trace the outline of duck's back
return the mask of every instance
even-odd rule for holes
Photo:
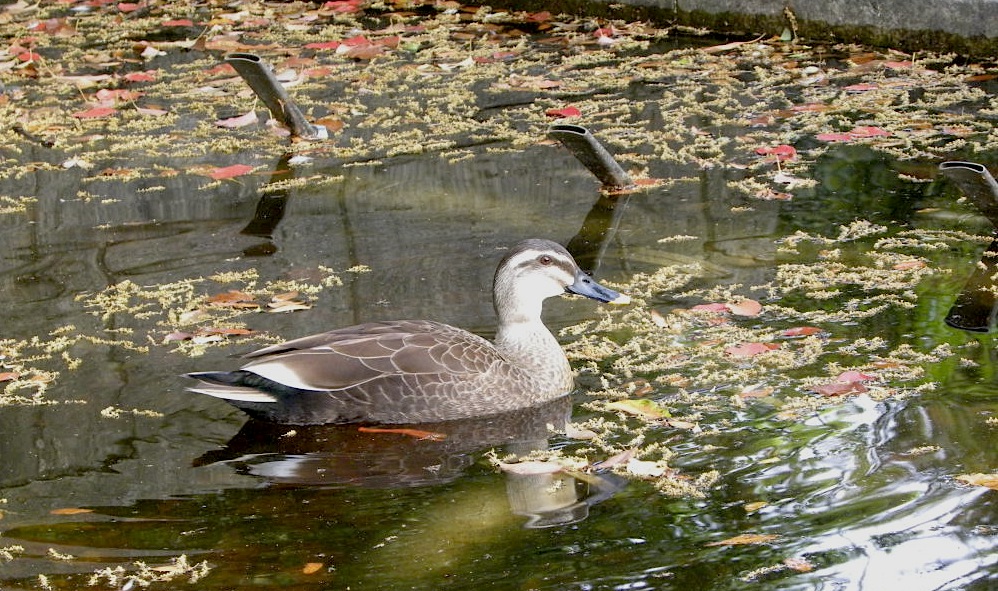
[[[568,392],[564,378],[555,384],[541,383],[534,372],[520,367],[484,338],[445,324],[429,321],[394,321],[363,324],[307,337],[268,347],[246,355],[251,360],[239,371],[223,373],[213,372],[193,375],[203,381],[196,390],[223,398],[252,415],[270,421],[298,424],[346,422],[409,423],[441,421],[498,413],[537,404]],[[556,364],[565,363],[559,348],[559,359],[550,360]]]

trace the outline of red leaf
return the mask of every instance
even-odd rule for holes
[[[343,41],[342,44],[347,46],[354,47],[368,45],[372,43],[363,35],[357,35]]]
[[[774,343],[762,343],[756,342],[754,343],[746,343],[727,347],[724,351],[727,355],[737,358],[748,358],[780,348],[779,345]]]
[[[364,0],[334,0],[326,2],[322,5],[322,9],[330,10],[337,13],[346,14],[356,13],[362,10],[363,6]]]
[[[878,127],[868,126],[859,126],[848,132],[851,136],[859,138],[872,137],[883,137],[892,135],[891,133]]]
[[[140,4],[134,3],[120,2],[117,6],[118,10],[122,12],[132,12],[138,10],[141,6]]]
[[[836,382],[853,383],[872,380],[876,377],[853,370],[849,370],[843,372],[836,377]]]
[[[569,106],[558,109],[550,109],[544,112],[546,116],[556,118],[562,118],[577,117],[581,116],[581,111],[577,108],[573,106]]]
[[[816,136],[819,141],[836,142],[848,142],[854,139],[850,134],[846,133],[823,133]]]
[[[18,378],[19,374],[16,372],[2,372],[0,375],[0,382],[14,380]]]
[[[258,120],[257,114],[253,109],[244,114],[234,117],[214,121],[215,126],[229,128],[237,128],[256,123]]]
[[[774,156],[777,160],[782,161],[792,160],[796,158],[797,152],[794,147],[786,144],[782,144],[771,147],[760,147],[755,150],[756,154],[767,156]]]
[[[131,72],[123,76],[123,79],[129,82],[152,82],[156,80],[156,70],[148,70],[143,72]]]
[[[112,107],[100,106],[102,107],[96,107],[86,110],[73,113],[72,116],[81,119],[91,119],[108,117],[117,113],[116,109]]]
[[[816,386],[813,390],[817,393],[826,396],[840,396],[848,394],[867,392],[867,388],[861,383],[857,382],[835,382],[833,383]]]
[[[864,92],[877,89],[879,85],[868,83],[860,83],[843,87],[848,92],[852,92],[857,93]]]
[[[215,168],[209,174],[210,177],[215,180],[222,180],[236,177],[244,175],[252,171],[254,167],[252,166],[241,164],[235,164],[230,166]]]
[[[173,20],[169,20],[161,22],[161,26],[168,27],[193,27],[195,23],[189,19],[177,19]]]
[[[810,336],[816,334],[821,333],[823,329],[811,326],[803,326],[787,329],[782,331],[781,335],[787,337],[793,337]]]
[[[36,61],[40,60],[41,56],[33,51],[28,50],[20,53],[16,56],[19,61],[24,62]]]

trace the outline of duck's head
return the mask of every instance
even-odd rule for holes
[[[539,318],[543,300],[566,292],[580,295],[606,303],[623,304],[628,303],[630,298],[599,284],[583,271],[565,248],[553,241],[542,239],[528,239],[515,244],[498,265],[494,281],[494,294],[496,311],[501,320],[510,320]]]

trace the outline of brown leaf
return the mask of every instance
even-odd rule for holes
[[[748,545],[763,544],[777,539],[778,535],[768,534],[742,534],[724,540],[708,543],[707,546],[721,546]]]
[[[50,514],[55,515],[74,515],[91,513],[94,512],[90,509],[82,508],[58,508],[50,511]]]
[[[757,316],[762,312],[762,306],[758,301],[746,298],[737,302],[733,302],[726,303],[726,306],[731,313],[740,316],[752,317]]]
[[[746,343],[727,347],[724,351],[728,356],[736,358],[748,358],[780,348],[778,343],[768,343],[754,342],[752,343]]]
[[[15,372],[2,372],[0,375],[0,382],[14,380],[19,377],[19,373]]]
[[[310,575],[315,573],[322,569],[325,563],[317,562],[309,562],[304,565],[302,569],[302,573],[306,575]]]
[[[246,113],[241,115],[229,118],[217,120],[213,123],[217,126],[227,128],[237,128],[253,124],[258,122],[258,118],[255,110],[251,110]]]

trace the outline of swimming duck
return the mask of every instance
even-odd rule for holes
[[[255,418],[285,424],[362,423],[426,423],[489,415],[537,405],[569,393],[575,381],[565,353],[540,318],[544,299],[569,292],[607,303],[627,303],[628,297],[599,284],[581,270],[566,248],[550,240],[531,239],[518,242],[501,260],[494,276],[493,301],[499,324],[494,342],[447,324],[423,320],[404,320],[365,323],[270,346],[245,355],[250,361],[237,371],[191,373],[186,376],[200,381],[188,390],[224,399]]]

